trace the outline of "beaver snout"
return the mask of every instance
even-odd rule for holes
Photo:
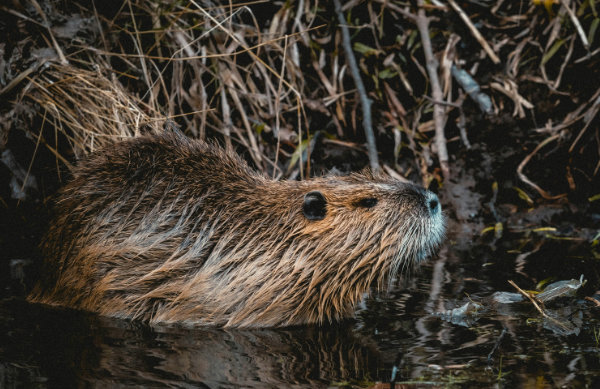
[[[435,216],[437,214],[441,212],[441,206],[437,195],[430,191],[426,191],[425,198],[425,202],[431,216]]]
[[[411,184],[401,190],[400,191],[400,196],[405,198],[408,202],[413,204],[420,208],[422,213],[431,217],[439,216],[441,213],[441,206],[437,195],[431,191]]]

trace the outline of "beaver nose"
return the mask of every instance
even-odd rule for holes
[[[441,207],[437,195],[432,192],[428,191],[426,197],[426,203],[430,212],[431,215],[434,215],[440,212]]]

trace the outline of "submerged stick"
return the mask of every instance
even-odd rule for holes
[[[341,9],[341,5],[339,0],[334,0],[336,13],[339,21],[342,34],[342,44],[347,57],[347,61],[357,88],[360,98],[363,111],[363,125],[367,142],[368,153],[371,169],[378,172],[380,169],[374,135],[372,127],[371,110],[371,100],[368,98],[365,87],[361,79],[357,63],[351,47],[349,31]]]

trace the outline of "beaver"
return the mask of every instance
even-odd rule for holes
[[[72,179],[57,195],[54,218],[40,248],[44,257],[43,275],[28,297],[29,301],[92,311],[112,317],[144,320],[151,324],[172,323],[234,327],[271,327],[333,322],[352,316],[356,305],[371,288],[384,289],[401,270],[429,256],[440,243],[444,234],[444,218],[436,195],[420,187],[366,171],[345,176],[328,176],[301,181],[277,181],[257,173],[233,152],[226,151],[215,144],[189,138],[178,130],[168,130],[163,133],[127,139],[92,154],[75,168]]]

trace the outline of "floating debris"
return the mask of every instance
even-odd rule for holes
[[[479,319],[480,315],[484,310],[484,306],[482,304],[472,301],[470,301],[465,304],[459,307],[442,312],[438,312],[433,314],[433,315],[441,318],[442,320],[450,322],[453,324],[460,325],[465,327],[469,327],[473,324]]]
[[[574,309],[573,300],[577,292],[586,282],[582,274],[579,280],[564,280],[552,283],[536,296],[519,288],[514,282],[509,281],[520,293],[504,292],[498,291],[487,297],[481,298],[479,302],[470,300],[462,306],[442,312],[437,312],[432,315],[442,318],[441,319],[461,326],[470,327],[485,314],[492,313],[507,316],[514,316],[519,314],[515,311],[507,308],[517,303],[521,303],[528,299],[543,316],[542,323],[544,328],[562,336],[579,334],[582,322],[582,315],[580,310]],[[555,310],[549,310],[544,307],[545,303],[559,299],[560,298],[568,298],[565,306]]]
[[[543,291],[536,296],[537,300],[543,303],[546,303],[561,297],[575,297],[577,290],[586,283],[582,274],[579,280],[574,280],[574,279],[555,282],[545,287]]]

